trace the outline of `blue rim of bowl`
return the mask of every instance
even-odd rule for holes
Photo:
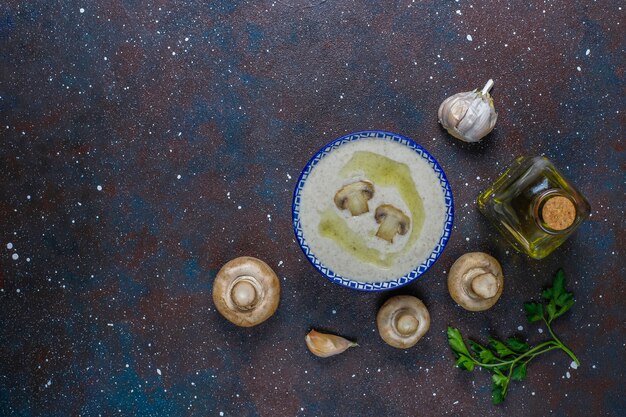
[[[375,130],[369,130],[351,133],[336,139],[321,148],[307,163],[301,173],[296,184],[292,204],[292,215],[294,232],[300,247],[308,260],[322,275],[335,284],[360,291],[371,292],[384,291],[399,288],[412,282],[422,275],[435,263],[445,248],[451,234],[454,217],[454,207],[452,193],[448,180],[442,168],[433,156],[421,146],[412,140],[402,135],[385,131]],[[362,282],[340,276],[319,261],[308,246],[304,237],[300,222],[300,198],[303,187],[311,171],[320,160],[333,150],[344,144],[354,141],[373,138],[400,143],[415,151],[417,155],[425,159],[437,175],[444,194],[446,210],[446,218],[443,231],[438,243],[428,258],[409,273],[397,279],[381,282]]]

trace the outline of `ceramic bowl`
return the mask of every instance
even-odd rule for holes
[[[306,165],[300,175],[295,188],[292,206],[293,227],[298,242],[306,257],[319,272],[333,283],[349,288],[362,291],[382,291],[394,289],[408,284],[415,280],[423,274],[436,262],[446,245],[451,233],[454,215],[453,198],[450,186],[443,170],[433,156],[421,146],[412,140],[399,134],[376,130],[352,133],[336,139],[326,145],[315,154]],[[317,258],[307,243],[303,233],[300,218],[300,202],[302,190],[310,173],[321,160],[336,149],[350,142],[372,138],[379,140],[396,142],[406,146],[426,161],[435,173],[443,192],[445,200],[445,220],[438,243],[424,262],[415,266],[413,270],[406,275],[390,280],[382,282],[360,282],[337,274],[321,262]]]

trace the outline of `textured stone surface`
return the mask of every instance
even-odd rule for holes
[[[110,0],[97,2],[6,1],[0,7],[0,357],[0,415],[410,416],[421,415],[624,416],[625,339],[624,186],[624,5],[617,1],[581,2],[487,2],[286,0],[238,2],[207,2]],[[457,212],[452,239],[438,263],[418,281],[393,293],[365,294],[338,287],[321,277],[302,255],[291,229],[291,197],[299,171],[314,152],[337,136],[364,129],[385,129],[414,138],[438,159],[451,181]],[[511,251],[475,208],[474,199],[513,157],[545,153],[590,200],[594,214],[564,246],[540,262]],[[444,334],[448,323],[484,342],[488,335],[526,335],[531,343],[546,337],[524,319],[522,302],[536,297],[559,266],[563,266],[578,302],[554,329],[579,356],[583,364],[574,371],[565,355],[553,351],[530,365],[527,381],[514,384],[504,405],[491,406],[489,374],[456,370]],[[237,255],[254,255],[268,262],[282,278],[282,303],[274,317],[254,329],[237,329],[216,313],[211,300],[211,282],[221,265]],[[499,304],[485,313],[469,313],[457,307],[446,292],[446,271],[460,254],[480,249],[501,260],[507,285]],[[496,81],[493,93],[500,116],[495,131],[479,145],[462,144],[446,134],[435,121],[438,104],[449,95],[481,86],[490,77]],[[384,345],[375,331],[376,309],[392,294],[417,294],[429,307],[432,319],[430,333],[412,349],[403,352]],[[324,361],[307,352],[303,337],[312,326],[358,340],[360,347]]]

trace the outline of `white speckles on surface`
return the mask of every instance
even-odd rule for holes
[[[396,415],[415,415],[415,402],[403,399],[396,382],[409,378],[412,391],[449,415],[468,415],[489,408],[490,374],[471,375],[451,367],[453,359],[433,343],[416,362],[414,353],[397,352],[397,358],[373,357],[361,378],[350,378],[365,367],[349,366],[338,380],[320,378],[321,359],[299,356],[303,341],[282,327],[245,362],[232,354],[250,348],[248,331],[216,337],[225,325],[210,302],[193,303],[200,311],[190,314],[185,302],[198,284],[210,283],[209,274],[232,254],[261,242],[284,242],[299,247],[291,228],[291,195],[302,167],[318,147],[363,125],[399,126],[399,133],[409,134],[415,118],[415,99],[436,105],[450,93],[479,86],[461,77],[473,63],[488,70],[503,52],[510,52],[522,70],[518,75],[505,66],[498,71],[507,81],[495,98],[502,117],[499,133],[488,142],[470,147],[454,142],[432,119],[414,134],[435,156],[448,153],[441,162],[452,183],[459,210],[449,254],[505,242],[475,209],[475,195],[490,183],[516,150],[528,147],[567,168],[567,177],[588,196],[594,208],[592,229],[570,240],[548,264],[532,262],[502,246],[502,264],[535,281],[507,293],[512,306],[493,322],[471,321],[466,332],[483,340],[491,333],[526,335],[532,345],[550,339],[546,327],[526,324],[521,303],[536,298],[560,259],[576,271],[575,293],[593,294],[589,303],[576,304],[571,314],[582,316],[578,344],[588,352],[581,366],[569,365],[562,352],[551,352],[532,365],[527,382],[514,383],[504,406],[520,405],[519,415],[558,415],[550,400],[580,403],[587,382],[611,372],[611,355],[622,343],[602,333],[603,318],[619,317],[620,306],[610,292],[616,276],[597,281],[580,255],[582,247],[612,270],[619,269],[620,253],[611,234],[618,229],[621,211],[605,184],[620,184],[603,166],[614,166],[619,157],[619,94],[615,94],[619,50],[617,4],[588,2],[582,16],[575,4],[493,5],[467,2],[423,3],[409,15],[399,8],[384,8],[384,27],[368,20],[379,6],[367,1],[356,8],[317,0],[287,0],[239,7],[236,14],[222,1],[189,11],[162,4],[143,7],[129,1],[121,15],[96,8],[67,3],[53,29],[45,25],[51,16],[15,7],[16,24],[10,28],[10,38],[41,41],[34,56],[13,41],[6,52],[16,59],[9,62],[10,93],[34,102],[15,108],[2,128],[9,163],[3,173],[10,198],[5,203],[3,311],[16,319],[6,335],[27,348],[23,354],[36,360],[18,375],[32,373],[33,384],[6,384],[16,404],[37,413],[59,399],[72,408],[71,388],[53,380],[67,375],[75,383],[93,382],[93,392],[113,413],[166,398],[171,414],[204,414],[211,416],[242,416],[265,410],[276,415],[386,414],[390,411],[371,397],[393,391],[389,401]],[[385,353],[373,320],[376,301],[344,304],[333,283],[320,277],[317,290],[296,276],[311,266],[303,253],[271,244],[256,253],[274,267],[283,284],[285,304],[319,295],[318,308],[307,322],[358,337],[368,352]],[[323,413],[314,406],[320,392],[344,390],[351,385],[357,394],[336,406],[325,402]],[[465,386],[463,403],[439,391],[425,367],[446,376],[451,390]],[[421,33],[437,33],[436,27],[447,26],[446,35],[405,44],[405,28],[418,24]],[[358,60],[353,50],[363,45],[365,57],[375,56],[384,45],[391,65],[383,67],[375,60]],[[90,334],[61,333],[45,340],[46,326],[68,326],[69,330],[89,325]],[[58,346],[102,356],[92,364],[59,351]],[[435,299],[447,290],[444,278],[428,291],[428,278],[418,285]],[[464,313],[455,304],[445,302],[434,312],[439,318]],[[358,317],[370,314],[370,324],[339,327],[331,322]],[[207,262],[202,251],[219,236],[219,257]],[[606,384],[606,398],[619,405],[619,386]],[[258,231],[250,243],[229,222]],[[567,315],[557,332],[569,346]],[[206,398],[217,382],[228,389],[215,398]],[[227,369],[212,368],[213,358],[232,360]],[[441,275],[446,263],[442,257],[431,272]],[[46,120],[45,130],[31,121],[39,115]],[[265,402],[267,392],[286,401]],[[594,103],[599,105],[592,118],[584,117]],[[600,25],[580,17],[602,16]],[[120,291],[118,283],[134,284],[130,291]],[[438,326],[439,341],[445,341],[445,327]],[[381,100],[362,91],[385,93]],[[546,89],[560,93],[546,101]],[[169,372],[157,375],[157,362]],[[577,142],[597,145],[583,150]],[[252,170],[241,163],[251,157]],[[562,71],[546,71],[552,63]],[[276,26],[276,19],[294,23]],[[131,311],[143,303],[151,308]],[[524,322],[522,333],[513,322]],[[286,55],[293,63],[280,64]],[[354,349],[345,355],[365,354]],[[206,27],[212,17],[220,21]]]
[[[473,39],[473,38],[469,33],[466,37],[466,38],[468,41],[472,41]]]

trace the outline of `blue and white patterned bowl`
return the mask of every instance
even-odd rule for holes
[[[334,140],[317,152],[305,166],[298,180],[294,193],[292,207],[293,225],[295,234],[300,246],[307,258],[318,271],[333,283],[353,289],[372,292],[389,290],[409,284],[427,271],[436,261],[444,249],[449,239],[453,223],[454,213],[452,192],[450,186],[443,170],[436,160],[421,146],[412,140],[401,135],[384,131],[363,131],[349,134]],[[389,281],[370,283],[357,281],[340,276],[319,261],[309,247],[303,235],[300,219],[300,202],[302,190],[309,175],[318,162],[332,151],[347,143],[367,138],[373,138],[400,143],[411,149],[420,157],[425,159],[434,171],[444,192],[446,212],[444,227],[438,243],[428,258],[409,273],[401,277]]]

